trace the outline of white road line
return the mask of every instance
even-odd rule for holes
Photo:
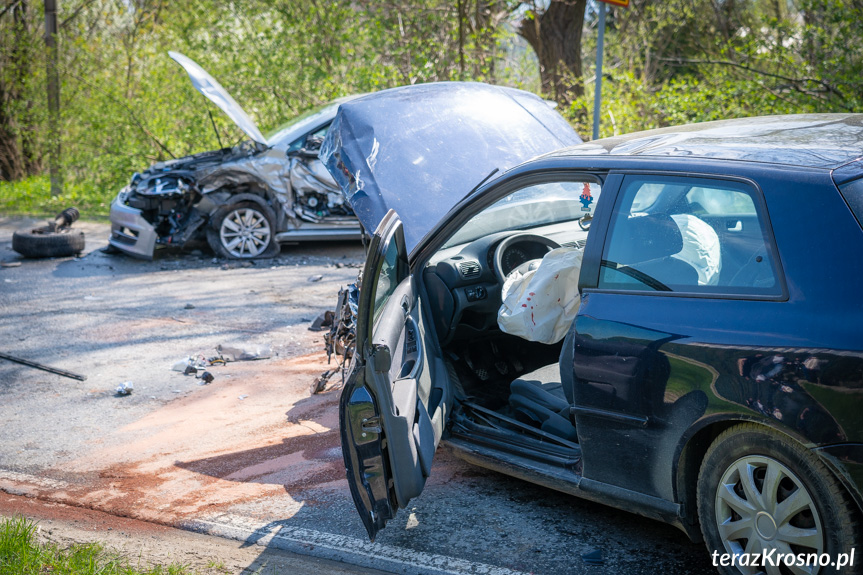
[[[198,520],[181,525],[186,529],[276,548],[291,552],[344,562],[366,567],[402,573],[429,575],[527,575],[522,572],[457,558],[370,542],[351,537],[281,524],[262,525],[248,518],[231,514],[226,514],[207,520]]]

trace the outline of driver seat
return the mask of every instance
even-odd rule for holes
[[[576,428],[570,415],[570,407],[573,401],[573,387],[572,360],[574,331],[571,329],[565,338],[558,363],[548,365],[520,377],[511,382],[510,389],[509,404],[519,418],[532,423],[547,433],[577,443]]]

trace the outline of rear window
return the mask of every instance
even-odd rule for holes
[[[856,218],[859,224],[863,227],[863,178],[842,185],[839,189],[845,200],[850,207]]]

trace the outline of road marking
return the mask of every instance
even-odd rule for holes
[[[522,572],[482,563],[441,555],[371,542],[351,537],[287,525],[287,522],[278,522],[262,525],[248,518],[232,514],[224,514],[208,520],[197,520],[180,525],[186,529],[268,547],[276,548],[291,552],[344,562],[365,567],[403,573],[430,575],[527,575]]]

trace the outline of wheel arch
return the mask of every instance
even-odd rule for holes
[[[679,445],[673,472],[675,501],[681,505],[681,520],[687,533],[694,542],[703,540],[699,525],[697,507],[697,484],[701,466],[708,449],[718,436],[733,426],[746,423],[759,425],[783,434],[790,440],[810,449],[814,446],[803,437],[783,426],[775,425],[773,421],[738,415],[731,417],[721,415],[700,421],[693,425],[682,438]],[[817,450],[813,450],[819,457],[833,476],[838,480],[855,503],[859,512],[863,514],[863,504],[858,493],[850,486],[850,479],[839,472],[829,459],[825,457]]]

